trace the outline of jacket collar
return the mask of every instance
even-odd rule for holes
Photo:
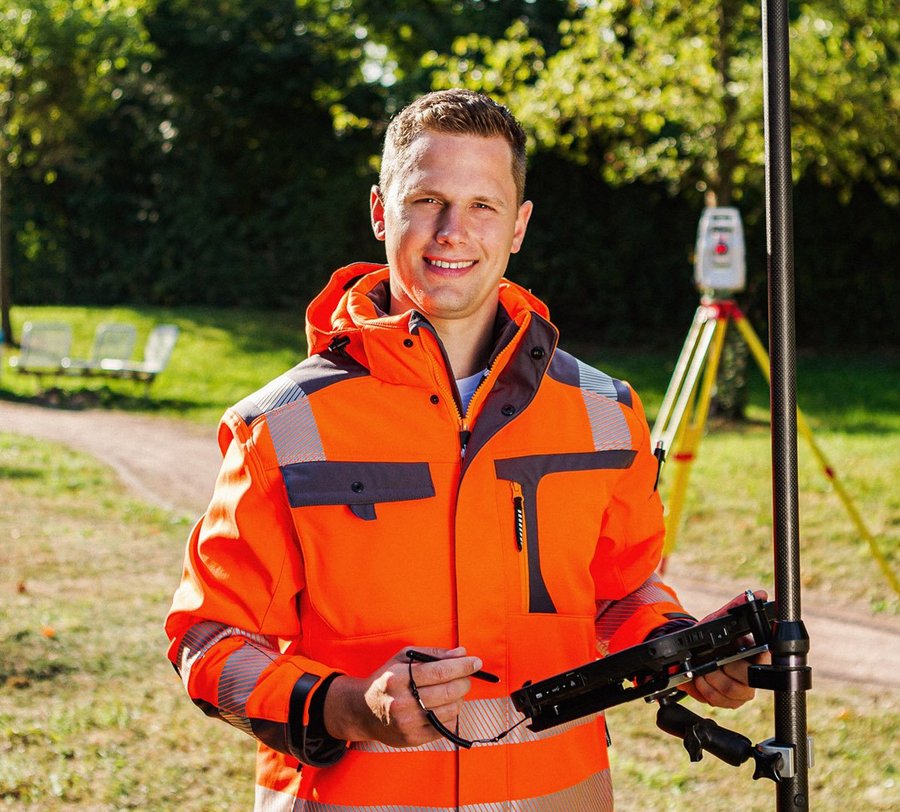
[[[366,263],[356,263],[337,270],[327,285],[308,307],[306,329],[310,356],[331,350],[345,353],[370,370],[373,375],[385,381],[427,388],[434,385],[436,359],[447,375],[439,340],[424,315],[414,311],[389,316],[389,269],[385,266]],[[516,284],[504,279],[501,283],[498,313],[495,329],[496,344],[491,358],[491,363],[505,346],[522,334],[534,317],[548,326],[548,310],[540,300]]]

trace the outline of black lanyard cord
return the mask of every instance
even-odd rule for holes
[[[499,742],[520,725],[529,719],[524,717],[506,730],[491,738],[470,740],[462,738],[448,728],[439,720],[434,711],[426,708],[421,698],[413,676],[412,669],[413,661],[410,657],[408,664],[410,691],[424,712],[430,724],[445,738],[462,748],[469,749],[475,744],[490,744]]]

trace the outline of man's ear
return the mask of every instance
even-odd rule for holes
[[[370,205],[371,223],[375,237],[380,241],[385,241],[386,237],[384,206],[384,201],[381,189],[377,186],[373,186],[370,193]]]
[[[520,250],[532,212],[533,206],[532,202],[525,200],[518,209],[515,228],[510,253],[516,253]]]

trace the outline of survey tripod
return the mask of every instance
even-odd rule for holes
[[[668,462],[674,469],[667,499],[666,538],[661,569],[677,543],[691,469],[698,455],[710,408],[728,326],[734,325],[751,354],[766,382],[770,384],[770,364],[768,354],[749,321],[733,299],[708,294],[703,297],[697,309],[652,430],[652,442],[658,447],[668,450]],[[871,553],[894,590],[900,595],[900,583],[833,466],[817,442],[803,412],[797,409],[797,428],[807,442],[825,477],[832,485],[859,533],[867,542]]]

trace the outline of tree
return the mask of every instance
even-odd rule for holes
[[[455,41],[452,55],[434,58],[444,68],[437,78],[443,86],[463,84],[500,95],[522,120],[540,149],[557,152],[591,167],[613,186],[640,181],[665,183],[673,194],[702,195],[707,205],[748,204],[745,218],[753,225],[760,216],[764,169],[761,13],[759,5],[735,0],[602,0],[578,5],[560,26],[561,48],[549,55],[543,43],[518,22],[498,42],[473,36]],[[900,142],[897,44],[900,21],[883,0],[817,0],[794,6],[791,30],[794,179],[811,175],[847,196],[856,181],[870,182],[892,206],[900,202],[896,176]],[[746,401],[746,349],[741,341],[727,342],[717,401],[720,412],[740,418]]]
[[[8,344],[14,343],[10,319],[12,293],[11,260],[13,236],[10,232],[9,205],[15,205],[9,190],[18,175],[47,184],[54,184],[62,171],[91,173],[91,158],[79,149],[79,137],[89,122],[117,103],[116,89],[131,59],[144,48],[139,31],[133,23],[138,0],[8,0],[0,16],[0,326]]]
[[[740,0],[701,0],[688,4],[670,0],[598,0],[561,23],[562,47],[548,56],[541,43],[517,25],[504,40],[467,39],[454,44],[455,56],[445,60],[441,83],[485,87],[505,97],[541,146],[596,166],[611,185],[643,180],[667,182],[674,192],[696,191],[722,206],[741,199],[746,189],[763,187],[762,70],[760,7]],[[819,0],[795,6],[791,28],[794,171],[797,179],[811,171],[823,182],[848,190],[859,179],[872,182],[892,205],[900,202],[896,180],[900,142],[897,44],[900,22],[883,0]]]
[[[331,109],[355,91],[364,54],[352,5],[313,0],[217,0],[203,4],[188,0],[159,0],[155,12],[147,17],[147,29],[156,51],[150,73],[166,92],[159,95],[156,112],[165,143],[154,155],[145,219],[154,224],[145,237],[143,257],[123,295],[134,300],[144,296],[155,302],[202,301],[223,303],[299,305],[329,270],[354,250],[365,222],[367,157],[376,147],[369,132],[361,129],[335,136]]]

